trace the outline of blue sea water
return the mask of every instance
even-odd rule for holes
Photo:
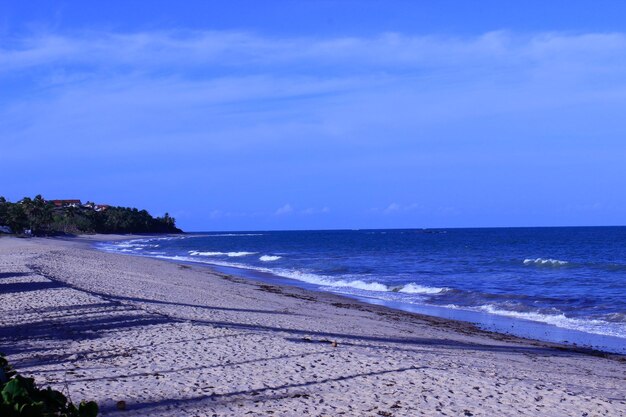
[[[174,237],[150,238],[100,244],[100,249],[130,254],[206,264],[259,279],[303,286],[310,289],[338,293],[373,303],[411,311],[470,321],[488,329],[541,339],[587,345],[610,351],[626,353],[626,227],[579,227],[575,228],[528,228],[318,231],[285,231],[188,234]]]

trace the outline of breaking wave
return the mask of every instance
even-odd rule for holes
[[[204,260],[194,257],[156,255],[157,258],[174,260],[176,261],[197,262],[219,266],[239,268],[261,272],[270,274],[328,288],[350,288],[372,292],[396,292],[410,294],[439,294],[447,291],[447,288],[428,287],[414,283],[410,283],[398,286],[391,286],[377,282],[370,282],[358,279],[338,279],[327,276],[299,271],[282,269],[274,269],[222,261],[216,260]]]
[[[505,310],[493,305],[487,304],[476,308],[476,310],[483,311],[491,314],[545,323],[562,328],[596,334],[610,336],[622,337],[626,336],[626,323],[622,322],[616,323],[611,323],[606,320],[573,318],[565,316],[564,314],[544,314],[537,312],[524,312]]]
[[[239,257],[247,256],[256,254],[256,252],[247,252],[243,251],[237,252],[209,252],[193,251],[189,251],[188,253],[193,256],[209,256],[207,257],[216,256]]]
[[[278,260],[282,258],[281,256],[267,255],[261,255],[263,256],[259,257],[259,260],[265,262],[269,262]]]
[[[409,283],[400,288],[398,292],[410,294],[439,294],[448,291],[448,288],[430,287],[420,285],[413,283]]]
[[[283,282],[280,278],[300,281],[300,287],[348,295],[374,303],[387,302],[394,307],[412,305],[435,307],[433,315],[446,308],[457,310],[455,317],[467,317],[488,325],[519,320],[533,321],[507,331],[524,334],[524,327],[542,329],[539,323],[564,329],[598,335],[626,338],[626,312],[620,299],[626,262],[612,247],[597,255],[591,250],[576,249],[569,252],[564,247],[545,244],[514,246],[511,252],[488,246],[481,257],[444,248],[441,254],[415,256],[409,251],[430,243],[430,236],[419,236],[417,243],[398,252],[398,245],[373,253],[370,248],[392,239],[391,232],[368,231],[325,234],[318,232],[307,235],[292,233],[220,233],[186,236],[148,237],[124,241],[97,243],[101,249],[129,255],[147,256],[176,261],[244,269],[257,272],[251,276],[264,280]],[[570,333],[553,332],[546,339],[570,338]],[[180,241],[191,237],[216,238],[200,241]],[[410,232],[397,232],[403,244]],[[588,285],[596,276],[603,280],[597,285]],[[239,238],[235,236],[264,236],[269,238]],[[331,237],[334,246],[327,246]],[[300,245],[292,245],[293,238]]]
[[[570,262],[555,259],[547,258],[537,258],[533,259],[527,258],[522,262],[526,265],[549,266],[561,266],[566,265]]]
[[[370,282],[359,279],[338,279],[322,275],[314,274],[305,272],[288,270],[267,270],[275,275],[329,288],[351,288],[373,292],[399,292],[411,294],[437,294],[448,290],[445,288],[427,287],[414,283],[410,283],[398,286],[392,286],[377,282]]]

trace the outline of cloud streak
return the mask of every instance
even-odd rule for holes
[[[615,134],[626,129],[622,115],[626,102],[626,33],[532,33],[492,32],[477,36],[418,36],[390,32],[370,37],[272,37],[243,32],[196,31],[108,32],[42,33],[0,41],[0,146],[8,155],[25,155],[41,175],[20,175],[20,158],[10,158],[0,169],[17,198],[27,189],[43,193],[41,176],[50,175],[51,187],[111,189],[114,194],[140,189],[155,195],[166,190],[183,202],[190,189],[179,185],[185,182],[233,200],[226,211],[212,213],[213,218],[241,218],[227,213],[259,212],[272,219],[323,218],[344,215],[337,207],[358,212],[393,201],[413,201],[416,191],[426,207],[463,207],[461,197],[477,183],[482,194],[509,189],[497,179],[518,185],[508,196],[514,208],[518,193],[550,195],[549,184],[534,179],[533,175],[561,184],[569,166],[551,168],[560,163],[578,166],[601,149],[610,157],[624,151],[623,140]],[[420,210],[396,204],[379,210],[396,216],[415,216]],[[303,216],[277,216],[280,204],[290,200],[291,213]],[[619,178],[619,168],[606,173],[607,178]],[[601,200],[589,184],[589,199]],[[209,207],[216,205],[206,197],[197,197]],[[557,193],[572,192],[564,185]],[[77,179],[76,170],[87,174]],[[529,173],[529,164],[539,168]],[[322,207],[332,204],[332,213]],[[612,162],[598,171],[611,169]]]
[[[533,93],[540,88],[548,87],[550,92],[569,91],[569,100],[592,91],[596,94],[604,88],[619,86],[618,93],[623,94],[625,82],[622,69],[626,63],[626,35],[620,33],[598,34],[577,34],[545,33],[530,35],[494,32],[474,37],[413,36],[391,33],[369,38],[271,38],[247,33],[229,32],[143,32],[135,33],[91,32],[70,35],[44,34],[18,39],[0,40],[0,84],[10,91],[0,102],[0,108],[16,111],[34,101],[86,101],[87,97],[97,94],[103,106],[123,102],[138,106],[156,105],[165,100],[173,106],[187,105],[193,107],[265,102],[294,99],[329,102],[362,101],[363,95],[389,100],[392,96],[399,101],[438,97],[447,104],[466,92],[518,92],[523,88]]]
[[[290,214],[294,212],[294,208],[290,205],[292,204],[286,204],[282,206],[275,211],[275,215],[278,216],[286,215]]]
[[[269,38],[247,33],[225,32],[153,32],[131,33],[95,32],[70,35],[44,34],[0,43],[0,85],[7,93],[0,100],[1,129],[20,142],[45,131],[53,135],[57,127],[70,128],[79,136],[87,132],[129,144],[124,135],[132,134],[139,148],[145,145],[141,138],[176,131],[179,140],[197,143],[202,131],[205,141],[228,148],[232,136],[245,146],[256,138],[265,141],[299,130],[319,137],[330,136],[345,142],[363,126],[390,125],[409,128],[458,119],[532,109],[550,109],[565,105],[625,99],[626,79],[622,70],[626,63],[626,35],[618,33],[573,35],[554,33],[525,35],[497,32],[468,38],[386,34],[370,38]]]
[[[68,35],[42,34],[16,39],[0,40],[0,72],[5,73],[49,65],[80,65],[86,68],[116,68],[121,71],[152,70],[158,73],[195,67],[217,69],[250,68],[253,64],[257,70],[282,67],[293,64],[303,65],[297,71],[304,72],[324,68],[328,71],[368,71],[375,67],[395,71],[449,67],[457,67],[459,63],[472,64],[479,68],[484,65],[494,66],[503,65],[541,66],[549,63],[580,62],[597,63],[593,67],[603,66],[610,61],[612,66],[624,61],[626,37],[623,33],[588,33],[578,34],[556,33],[518,34],[502,31],[471,37],[433,36],[414,36],[395,33],[386,33],[375,37],[311,38],[271,38],[244,32],[186,31],[125,33],[105,32],[85,32]]]

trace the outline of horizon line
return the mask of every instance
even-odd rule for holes
[[[435,227],[415,227],[369,228],[340,228],[318,229],[256,229],[234,230],[209,230],[187,231],[183,231],[183,234],[212,233],[241,233],[252,232],[256,233],[261,232],[321,232],[326,231],[330,232],[335,231],[367,231],[390,230],[402,231],[403,230],[460,230],[483,229],[537,229],[541,228],[545,229],[552,228],[621,228],[626,227],[626,224],[622,225],[573,225],[557,226],[489,226]]]

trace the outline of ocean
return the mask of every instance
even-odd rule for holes
[[[327,291],[403,310],[472,322],[485,329],[543,340],[581,345],[626,354],[626,227],[564,227],[558,228],[427,229],[393,230],[285,231],[193,233],[179,236],[138,239],[97,244],[101,250],[209,265],[219,270],[269,282],[295,285],[318,291]]]

